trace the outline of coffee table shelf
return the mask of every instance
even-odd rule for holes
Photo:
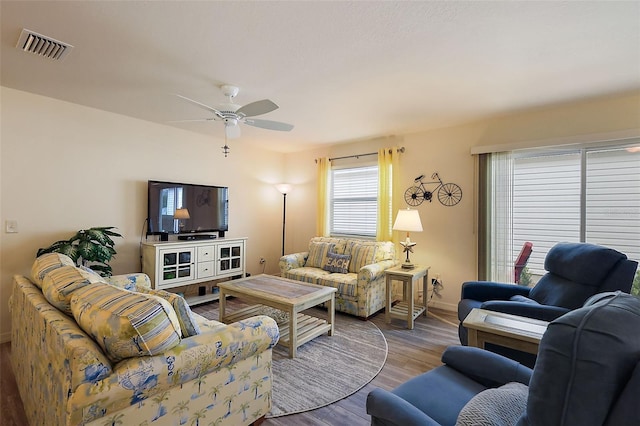
[[[298,330],[297,341],[297,347],[331,330],[332,325],[327,323],[327,321],[323,319],[310,316],[301,313],[297,313],[297,326]],[[289,335],[289,323],[283,323],[280,325],[279,323],[281,336],[280,341],[284,346],[290,348]]]
[[[221,322],[227,323],[231,323],[243,320],[250,317],[259,315],[263,315],[262,305],[252,305],[247,307],[236,310],[230,313],[225,313],[225,317],[221,319]]]

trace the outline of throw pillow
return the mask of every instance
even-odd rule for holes
[[[75,264],[71,258],[61,253],[48,253],[39,257],[35,260],[31,270],[31,274],[33,282],[38,288],[42,288],[42,285],[44,277],[47,273],[62,266],[75,266]]]
[[[66,314],[72,316],[70,305],[71,298],[74,291],[83,287],[97,283],[104,283],[105,281],[98,275],[93,273],[89,273],[80,268],[73,266],[63,266],[52,270],[44,275],[42,282],[42,290],[43,294],[50,304]]]
[[[327,254],[329,251],[333,251],[334,244],[330,243],[322,242],[311,242],[309,249],[309,254],[305,263],[305,267],[313,267],[322,268],[323,264],[325,263]]]
[[[161,354],[179,344],[181,337],[181,331],[178,319],[170,304],[160,297],[127,291],[105,283],[97,283],[92,285],[83,287],[74,291],[70,304],[73,315],[77,323],[102,349],[107,357],[114,363],[126,358]]]
[[[528,391],[528,387],[522,383],[512,382],[497,388],[484,390],[473,397],[463,408],[460,412],[457,419],[456,426],[508,426],[515,425],[526,410]]]
[[[202,333],[188,304],[184,298],[178,294],[159,289],[151,289],[140,286],[137,290],[138,292],[157,296],[162,298],[171,304],[177,316],[181,329],[183,338],[185,338]]]
[[[348,273],[349,265],[351,257],[350,255],[343,255],[330,252],[327,255],[325,263],[323,264],[322,269],[331,272],[336,273],[340,273],[344,274]]]
[[[363,243],[355,243],[351,248],[350,255],[351,253],[351,262],[349,266],[349,272],[358,273],[361,268],[367,265],[374,263],[376,252],[377,247],[375,243],[371,244]]]

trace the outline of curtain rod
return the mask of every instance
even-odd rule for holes
[[[329,161],[345,159],[352,158],[359,158],[359,157],[376,155],[379,153],[377,152],[372,152],[370,153],[359,154],[353,155],[345,156],[329,158]],[[401,148],[397,148],[397,152],[400,153],[404,153],[405,149],[404,147],[399,147]],[[389,149],[389,153],[392,153],[392,149]],[[317,159],[316,162],[317,164]]]

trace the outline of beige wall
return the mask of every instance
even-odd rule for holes
[[[2,87],[0,94],[2,112],[0,182],[0,221],[0,341],[9,340],[10,322],[7,303],[13,274],[28,274],[37,249],[71,236],[79,229],[94,226],[115,226],[124,237],[116,242],[117,255],[112,264],[115,274],[140,270],[140,240],[147,211],[146,188],[148,179],[223,185],[230,187],[230,230],[226,236],[248,236],[247,270],[255,274],[261,272],[260,256],[267,258],[266,272],[276,273],[281,244],[282,195],[272,185],[283,180],[284,155],[233,142],[230,156],[226,159],[220,151],[223,141],[201,135]],[[19,234],[7,234],[4,229],[6,220],[18,220]]]
[[[239,141],[226,160],[220,153],[221,140],[5,88],[1,88],[0,193],[0,341],[8,341],[10,327],[7,306],[13,273],[27,274],[37,249],[61,238],[66,238],[82,227],[115,225],[126,237],[117,243],[118,256],[112,264],[116,273],[139,270],[139,242],[146,211],[146,180],[155,179],[226,185],[230,186],[230,236],[249,236],[247,255],[248,272],[261,273],[260,256],[267,258],[266,273],[276,273],[281,247],[282,197],[272,184],[285,181],[295,186],[287,198],[287,222],[286,249],[288,253],[305,250],[315,232],[316,190],[315,157],[338,156],[371,152],[386,146],[405,146],[400,162],[400,197],[416,176],[438,171],[445,182],[453,182],[461,186],[464,199],[455,207],[445,207],[436,201],[418,206],[425,232],[411,234],[417,244],[412,261],[431,266],[431,274],[440,273],[445,287],[441,298],[434,298],[434,304],[453,311],[459,298],[461,282],[476,278],[476,253],[474,181],[474,158],[469,154],[472,147],[538,140],[547,140],[640,128],[640,92],[572,104],[542,108],[446,129],[335,145],[321,149],[283,155],[253,147],[245,150]],[[7,219],[19,220],[19,234],[5,234],[3,225]]]

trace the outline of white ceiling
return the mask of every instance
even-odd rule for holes
[[[178,93],[212,106],[226,101],[217,86],[228,82],[242,88],[235,101],[241,105],[269,97],[281,108],[258,118],[294,123],[295,127],[289,134],[243,126],[241,140],[264,144],[277,151],[290,152],[317,146],[449,126],[502,113],[640,89],[640,1],[627,2],[485,2],[385,1],[376,2],[276,1],[242,2],[184,1],[142,2],[120,1],[1,1],[1,85],[162,124],[172,120],[210,117],[207,112],[172,95]],[[52,61],[14,48],[23,27],[75,46],[63,61]],[[218,142],[224,135],[222,122],[169,124],[211,136]]]

